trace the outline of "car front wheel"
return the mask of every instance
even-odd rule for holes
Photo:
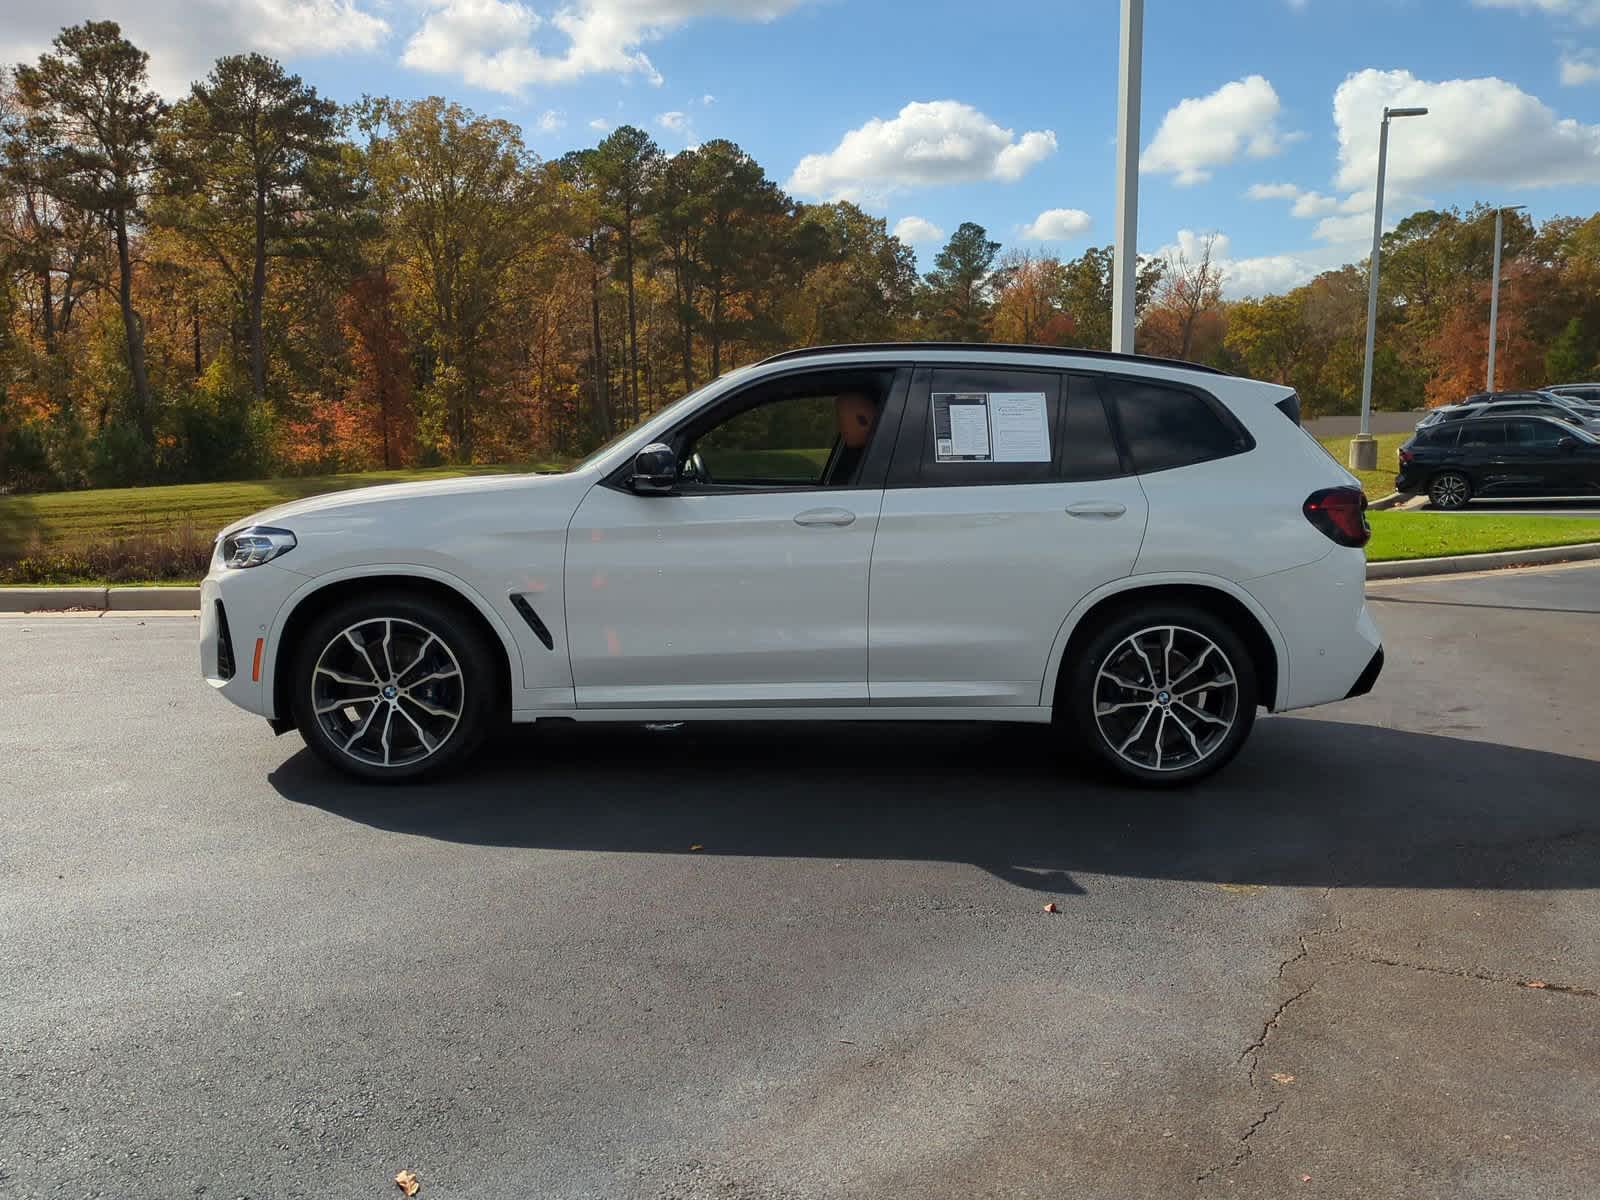
[[[399,781],[437,773],[457,763],[481,743],[492,722],[495,675],[491,653],[480,634],[452,608],[427,597],[401,594],[393,597],[364,596],[341,603],[317,618],[301,640],[293,672],[295,722],[310,747],[324,760],[346,772],[368,780]]]
[[[1453,509],[1465,506],[1473,494],[1470,481],[1464,476],[1456,472],[1444,472],[1434,477],[1429,486],[1429,498],[1434,507],[1445,509]]]
[[[1076,742],[1118,777],[1145,785],[1169,786],[1192,782],[1219,770],[1240,750],[1253,725],[1258,698],[1256,673],[1247,648],[1225,622],[1200,608],[1151,606],[1103,624],[1071,665],[1057,704],[1057,718],[1067,724]]]

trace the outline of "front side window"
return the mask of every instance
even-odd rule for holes
[[[1140,380],[1125,378],[1105,381],[1103,386],[1111,399],[1122,437],[1137,473],[1145,474],[1227,457],[1251,448],[1247,435],[1198,393]]]
[[[884,393],[875,380],[790,391],[742,407],[685,440],[679,469],[685,487],[730,488],[798,488],[849,487],[856,483],[883,410]]]

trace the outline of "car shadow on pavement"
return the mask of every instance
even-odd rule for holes
[[[270,774],[270,782],[284,798],[379,828],[465,843],[589,851],[969,862],[1021,887],[1057,893],[1080,891],[1072,873],[1289,886],[1552,889],[1600,887],[1600,762],[1433,735],[1304,718],[1265,718],[1239,759],[1215,779],[1176,792],[1149,792],[1107,783],[1060,755],[1048,728],[992,725],[787,724],[693,725],[658,733],[641,727],[556,725],[507,733],[467,769],[445,780],[406,787],[363,785],[338,776],[303,748]]]

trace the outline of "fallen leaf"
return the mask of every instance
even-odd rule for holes
[[[396,1174],[394,1181],[408,1197],[416,1195],[420,1187],[420,1182],[414,1172],[407,1169],[402,1169]]]
[[[1296,1076],[1290,1073],[1276,1072],[1278,1073],[1272,1073],[1271,1078],[1277,1083],[1286,1085],[1295,1081]]]
[[[1530,980],[1524,983],[1525,987],[1533,989],[1546,989],[1549,985],[1544,980]]]
[[[695,843],[688,848],[692,852],[697,852],[705,850],[703,844]]]
[[[1047,913],[1056,913],[1059,911],[1057,905],[1053,902],[1047,902],[1043,907],[1043,911]]]
[[[1301,1182],[1305,1183],[1311,1181],[1312,1177],[1308,1174],[1301,1174],[1299,1178]]]

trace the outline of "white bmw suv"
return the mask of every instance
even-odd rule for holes
[[[1049,723],[1102,767],[1146,785],[1190,782],[1228,763],[1249,735],[1258,707],[1277,712],[1340,700],[1370,690],[1383,664],[1379,633],[1364,603],[1366,501],[1355,480],[1300,428],[1291,390],[1166,360],[1040,348],[910,343],[797,350],[731,372],[675,403],[563,474],[478,477],[376,487],[301,500],[257,514],[224,530],[203,588],[202,672],[231,701],[302,737],[325,760],[363,779],[404,780],[459,764],[503,721],[945,720]]]

